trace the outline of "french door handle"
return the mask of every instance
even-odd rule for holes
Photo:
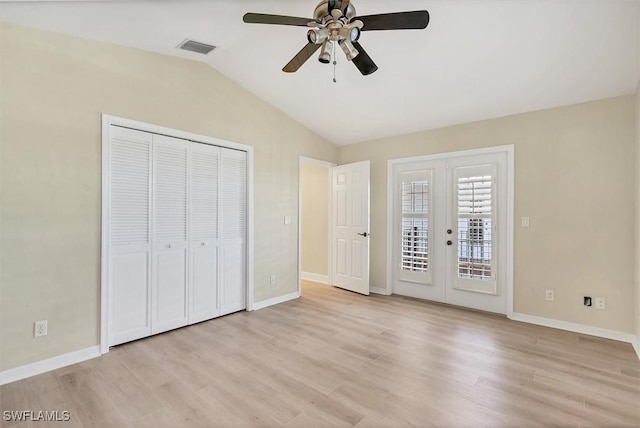
[[[362,233],[358,233],[358,235],[365,237],[370,236],[370,234],[366,232]]]

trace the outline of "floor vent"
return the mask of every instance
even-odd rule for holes
[[[208,54],[216,48],[216,46],[211,45],[195,41],[190,39],[186,39],[177,46],[178,49],[186,50],[205,55]]]

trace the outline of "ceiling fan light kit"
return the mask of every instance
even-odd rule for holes
[[[364,76],[374,73],[378,68],[359,42],[362,31],[422,29],[426,28],[429,22],[429,14],[426,10],[405,12],[400,12],[363,16],[357,17],[355,8],[349,0],[322,0],[317,6],[314,12],[314,18],[305,18],[277,15],[250,13],[244,14],[243,21],[247,23],[312,27],[307,33],[308,44],[300,50],[282,70],[286,72],[295,72],[320,48],[320,54],[318,58],[321,63],[330,63],[334,48],[333,44],[337,43],[342,49],[348,61],[352,62]]]
[[[331,41],[327,40],[322,45],[321,51],[319,57],[319,62],[326,64],[330,63],[331,61],[332,56],[333,52],[333,44]]]

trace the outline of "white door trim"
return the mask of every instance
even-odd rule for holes
[[[108,338],[109,291],[108,287],[109,233],[110,217],[109,184],[110,170],[108,152],[110,137],[110,126],[113,125],[171,137],[243,151],[247,153],[247,189],[246,260],[246,311],[252,311],[254,306],[253,247],[254,220],[253,203],[254,198],[253,181],[253,170],[254,160],[253,147],[197,134],[110,115],[102,114],[102,193],[101,246],[101,313],[100,336],[100,353],[104,354],[109,351]]]
[[[332,180],[331,169],[338,164],[303,156],[299,156],[298,181],[298,247],[297,251],[298,269],[298,296],[301,295],[302,268],[301,264],[302,226],[302,165],[309,164],[326,167],[328,170],[328,204],[327,211],[328,219],[331,218],[332,209],[331,186]],[[327,284],[331,284],[331,268],[332,252],[331,225],[329,220],[327,234],[328,245],[327,266]]]
[[[513,314],[513,302],[514,270],[513,266],[514,260],[514,178],[514,145],[499,146],[451,152],[387,160],[387,232],[386,265],[387,271],[386,288],[380,290],[387,294],[392,294],[393,272],[393,244],[392,240],[394,227],[393,222],[393,196],[394,166],[419,161],[428,161],[489,154],[505,153],[507,157],[506,183],[507,187],[507,233],[506,240],[507,244],[506,277],[505,282],[507,303],[507,317],[511,318]]]

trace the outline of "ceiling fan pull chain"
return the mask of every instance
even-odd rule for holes
[[[333,52],[333,67],[334,71],[333,76],[333,82],[336,83],[337,83],[336,74],[336,67],[337,63],[335,53],[336,51],[335,46],[335,42],[332,42],[334,46]]]

